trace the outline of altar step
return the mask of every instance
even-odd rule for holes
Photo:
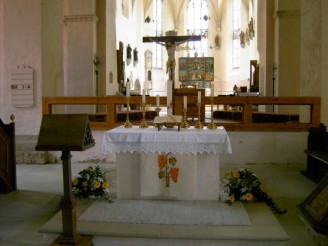
[[[52,155],[47,151],[35,151],[35,146],[37,145],[38,135],[16,135],[15,137],[16,151],[16,163],[21,164],[21,163],[28,164],[40,164],[55,163],[59,161]]]
[[[92,235],[94,246],[117,245],[141,246],[148,245],[189,245],[229,245],[233,246],[242,245],[261,245],[266,246],[270,245],[274,246],[279,245],[289,245],[289,237],[270,210],[264,203],[250,203],[244,205],[248,213],[252,225],[244,226],[211,226],[179,225],[138,224],[120,223],[111,223],[84,221],[77,221],[78,234],[83,235]],[[40,230],[48,240],[56,238],[62,231],[61,213],[57,213],[50,221],[43,226]],[[79,202],[77,212],[78,216],[91,204],[87,200]]]

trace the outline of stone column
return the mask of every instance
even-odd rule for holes
[[[275,96],[299,96],[300,84],[300,48],[301,44],[300,40],[301,34],[301,28],[300,19],[301,21],[300,3],[294,1],[293,5],[291,6],[285,1],[279,1],[274,17],[275,19],[275,53],[276,71],[275,92]],[[285,107],[276,106],[277,112],[284,113],[299,113],[298,107]]]
[[[96,23],[98,19],[95,13],[95,0],[64,0],[64,45],[64,96],[94,96],[96,92],[95,80],[94,61],[96,50]],[[80,106],[82,107],[74,106],[75,107],[68,106],[66,109],[66,113],[74,112],[75,113],[89,113],[93,106]]]
[[[300,96],[321,96],[321,73],[322,69],[321,65],[322,55],[322,37],[322,24],[321,2],[323,1],[317,0],[302,0],[302,8],[301,31],[301,65],[300,88]],[[301,108],[301,122],[308,122],[310,113],[310,108]]]

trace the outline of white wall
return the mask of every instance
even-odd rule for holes
[[[16,134],[26,135],[31,134],[38,134],[41,121],[41,99],[42,95],[41,90],[42,86],[41,51],[41,0],[28,1],[24,0],[12,0],[10,1],[1,1],[2,8],[1,19],[4,21],[0,29],[1,35],[1,61],[0,66],[2,70],[0,75],[1,91],[1,116],[5,122],[11,114],[15,114],[16,130]],[[11,105],[10,75],[12,70],[22,65],[29,66],[34,69],[34,106],[26,108],[16,108]]]

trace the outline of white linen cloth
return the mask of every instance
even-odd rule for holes
[[[103,139],[103,151],[106,153],[116,153],[117,171],[117,199],[130,198],[163,198],[203,200],[217,200],[219,196],[219,155],[223,153],[232,153],[231,149],[230,140],[224,128],[221,127],[215,130],[190,128],[177,130],[177,128],[165,128],[159,131],[153,127],[144,129],[137,127],[130,128],[118,127],[114,129],[106,132]],[[165,180],[164,182],[158,178],[158,167],[157,156],[164,153],[165,154],[171,153],[177,160],[176,166],[180,169],[177,183],[170,181],[170,187],[165,187]]]
[[[229,137],[223,127],[219,127],[215,130],[211,130],[206,128],[202,129],[190,128],[186,129],[182,128],[178,132],[177,128],[165,128],[159,131],[153,127],[145,128],[145,129],[137,127],[127,128],[121,126],[105,132],[103,143],[103,152],[106,153],[132,152],[157,153],[166,153],[181,154],[185,153],[189,154],[206,153],[218,154],[219,153],[232,153]]]

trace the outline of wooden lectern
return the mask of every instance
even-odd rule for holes
[[[204,98],[205,96],[205,89],[185,88],[181,88],[179,89],[175,89],[174,92],[174,114],[177,115],[183,115],[183,97],[187,95],[187,107],[188,109],[187,116],[193,118],[198,118],[198,109],[196,105],[197,101],[198,90],[199,91],[201,91],[201,97]],[[205,118],[205,104],[202,103],[202,105],[200,109],[200,120],[204,120]]]
[[[62,151],[62,156],[61,156],[63,167],[64,196],[61,201],[60,206],[62,210],[62,223],[63,231],[61,235],[53,244],[54,245],[58,244],[79,245],[92,245],[91,238],[86,236],[82,237],[77,234],[76,217],[76,210],[75,212],[76,201],[72,201],[72,186],[71,163],[71,156],[70,151],[83,151],[94,146],[95,144],[88,122],[88,115],[80,114],[68,114],[62,115],[57,114],[57,115],[43,115],[37,146],[34,149],[44,151]]]

